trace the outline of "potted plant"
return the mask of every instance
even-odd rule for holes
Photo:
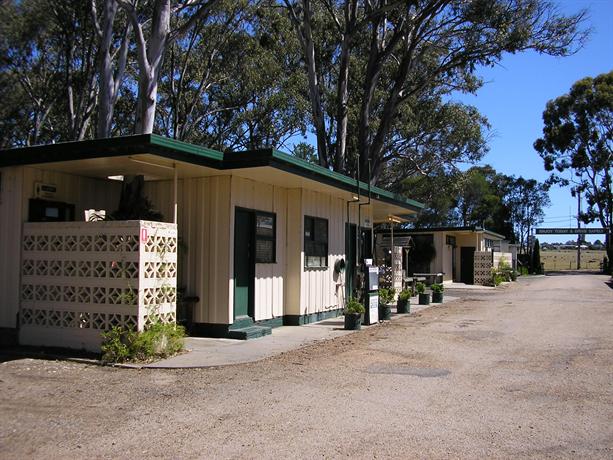
[[[391,308],[395,294],[395,290],[392,288],[380,288],[378,292],[379,300],[379,320],[391,320]]]
[[[362,315],[364,314],[365,310],[364,306],[356,299],[352,297],[348,301],[345,307],[344,314],[344,329],[349,330],[360,330],[362,322]]]
[[[426,287],[424,283],[420,282],[419,282],[417,283],[416,284],[416,290],[418,294],[419,300],[419,305],[429,305],[430,303],[430,294],[425,292]]]
[[[443,294],[444,288],[443,284],[438,284],[434,283],[436,284],[432,284],[431,288],[432,292],[432,302],[435,303],[442,303],[443,301]]]
[[[412,289],[408,288],[409,289],[404,289],[399,293],[397,303],[397,313],[410,313],[410,299],[412,296]]]

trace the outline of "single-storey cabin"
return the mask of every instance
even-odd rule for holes
[[[464,226],[460,227],[443,227],[415,229],[395,229],[393,233],[387,229],[376,233],[377,259],[382,260],[389,259],[393,238],[393,246],[397,248],[398,256],[402,258],[402,269],[405,274],[410,276],[414,273],[428,273],[435,274],[440,273],[444,282],[459,282],[469,284],[484,284],[482,272],[486,274],[489,282],[491,269],[500,259],[499,253],[511,264],[514,259],[510,254],[515,250],[502,235],[477,226]],[[483,264],[489,264],[486,270]],[[400,248],[404,248],[401,253]]]
[[[6,337],[11,332],[23,344],[63,346],[96,350],[100,344],[100,332],[116,325],[142,328],[156,320],[172,321],[176,318],[175,307],[180,298],[192,298],[190,317],[193,335],[242,338],[263,335],[276,325],[299,325],[341,314],[359,254],[370,256],[373,224],[419,212],[422,204],[355,180],[272,149],[225,153],[151,134],[0,150],[0,327]],[[114,212],[119,203],[123,176],[144,175],[144,194],[163,216],[163,222],[108,220],[88,223],[83,216]]]

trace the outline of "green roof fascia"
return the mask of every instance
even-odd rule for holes
[[[225,153],[155,134],[135,135],[79,141],[73,141],[27,147],[20,147],[0,151],[0,167],[69,161],[150,153],[175,160],[224,170],[266,166],[273,167],[356,193],[356,180],[347,176],[274,149],[263,149],[250,151]],[[370,191],[373,199],[386,202],[407,209],[418,212],[424,208],[423,204],[377,187],[372,186]],[[360,193],[364,195],[368,194],[368,183],[359,182]]]
[[[166,149],[170,149],[182,154],[195,155],[204,159],[221,163],[224,158],[224,154],[221,152],[213,149],[207,148],[155,134],[150,134],[150,145],[161,148],[160,154]],[[187,160],[185,160],[191,162],[193,161]]]
[[[153,153],[164,157],[221,169],[224,153],[154,134],[145,134],[88,140],[64,142],[59,143],[15,148],[0,151],[0,166],[10,166],[69,161],[149,153]]]
[[[439,232],[468,231],[473,232],[482,232],[499,238],[505,240],[506,238],[505,236],[489,230],[483,228],[479,226],[471,225],[473,226],[463,226],[455,227],[451,226],[443,227],[419,228],[403,229],[399,229],[394,231],[395,235],[402,234],[417,234]],[[383,234],[391,233],[389,229],[383,229],[377,232]]]
[[[340,182],[345,190],[356,192],[357,180],[337,172],[328,169],[319,165],[313,164],[301,159],[277,150],[272,149],[272,160],[276,163],[286,164],[300,171],[292,171],[301,175],[310,177],[317,181],[323,178],[329,179],[332,185],[338,186]],[[424,204],[395,193],[390,192],[375,186],[370,186],[371,198],[383,201],[416,211],[421,211],[425,206]],[[361,181],[359,183],[361,193],[365,195],[368,193],[368,184]]]

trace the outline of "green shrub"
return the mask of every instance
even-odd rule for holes
[[[140,332],[120,327],[115,327],[102,335],[103,341],[101,348],[102,352],[102,360],[106,362],[147,361],[158,358],[165,358],[173,355],[183,350],[185,334],[184,328],[173,323],[165,323],[157,322],[144,331]]]
[[[388,304],[392,303],[395,295],[395,289],[391,288],[381,288],[378,290],[379,302],[379,303],[384,304]]]
[[[424,283],[420,282],[416,283],[416,291],[418,294],[422,294],[425,293],[425,289],[426,287]]]
[[[363,305],[356,299],[352,297],[350,297],[346,305],[344,313],[347,314],[354,314],[352,313],[362,314],[366,311]]]
[[[498,286],[504,281],[505,281],[504,275],[500,274],[501,273],[494,272],[493,275],[493,284],[494,286]]]
[[[404,289],[399,293],[398,298],[398,299],[403,301],[408,300],[412,297],[412,289],[408,288],[410,289]]]
[[[442,293],[444,291],[444,287],[443,284],[439,283],[434,283],[436,284],[432,284],[431,287],[432,292],[438,293]]]

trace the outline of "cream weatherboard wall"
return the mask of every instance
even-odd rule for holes
[[[210,177],[182,179],[178,183],[177,197],[178,205],[178,227],[180,242],[179,251],[180,265],[179,288],[186,288],[185,295],[199,297],[199,302],[195,305],[193,320],[199,323],[212,323],[227,324],[231,322],[230,284],[227,278],[231,268],[230,244],[231,240],[231,215],[230,210],[231,176],[215,176]],[[167,220],[173,215],[174,193],[172,181],[158,181],[145,183],[145,193]]]
[[[345,258],[345,235],[346,201],[318,192],[304,190],[302,194],[302,216],[300,220],[302,226],[300,234],[300,243],[303,247],[303,236],[304,216],[310,216],[328,219],[328,268],[305,268],[304,253],[302,246],[300,250],[301,258],[300,262],[301,276],[300,297],[299,302],[301,315],[342,308],[342,304],[344,292],[344,281],[342,276],[338,276],[334,271],[334,266],[337,260]],[[365,219],[372,220],[370,211],[363,208]],[[354,220],[356,215],[354,210]]]
[[[297,188],[286,188],[260,182],[233,175],[203,178],[178,180],[178,228],[185,255],[181,257],[182,261],[179,285],[187,288],[186,295],[195,295],[201,299],[195,306],[194,321],[204,323],[229,324],[233,323],[233,244],[235,211],[236,207],[276,213],[276,262],[271,264],[256,264],[254,297],[255,321],[290,315],[297,316],[343,308],[344,277],[334,273],[334,263],[345,256],[345,239],[346,201],[328,194]],[[329,259],[327,268],[304,268],[304,215],[328,219],[329,232],[328,239]],[[166,217],[173,214],[173,182],[146,182],[145,193]],[[364,205],[361,210],[362,226],[370,226],[372,221],[372,208]],[[350,207],[350,222],[355,223],[358,217],[357,205]]]
[[[22,229],[22,223],[28,219],[28,200],[34,197],[35,182],[51,183],[57,185],[57,193],[54,200],[75,204],[75,215],[77,220],[84,219],[84,210],[89,208],[113,210],[117,207],[122,185],[115,181],[95,179],[51,171],[39,168],[18,166],[14,167],[0,168],[1,175],[0,208],[0,253],[2,257],[0,261],[0,327],[16,328],[16,316],[18,311]]]

